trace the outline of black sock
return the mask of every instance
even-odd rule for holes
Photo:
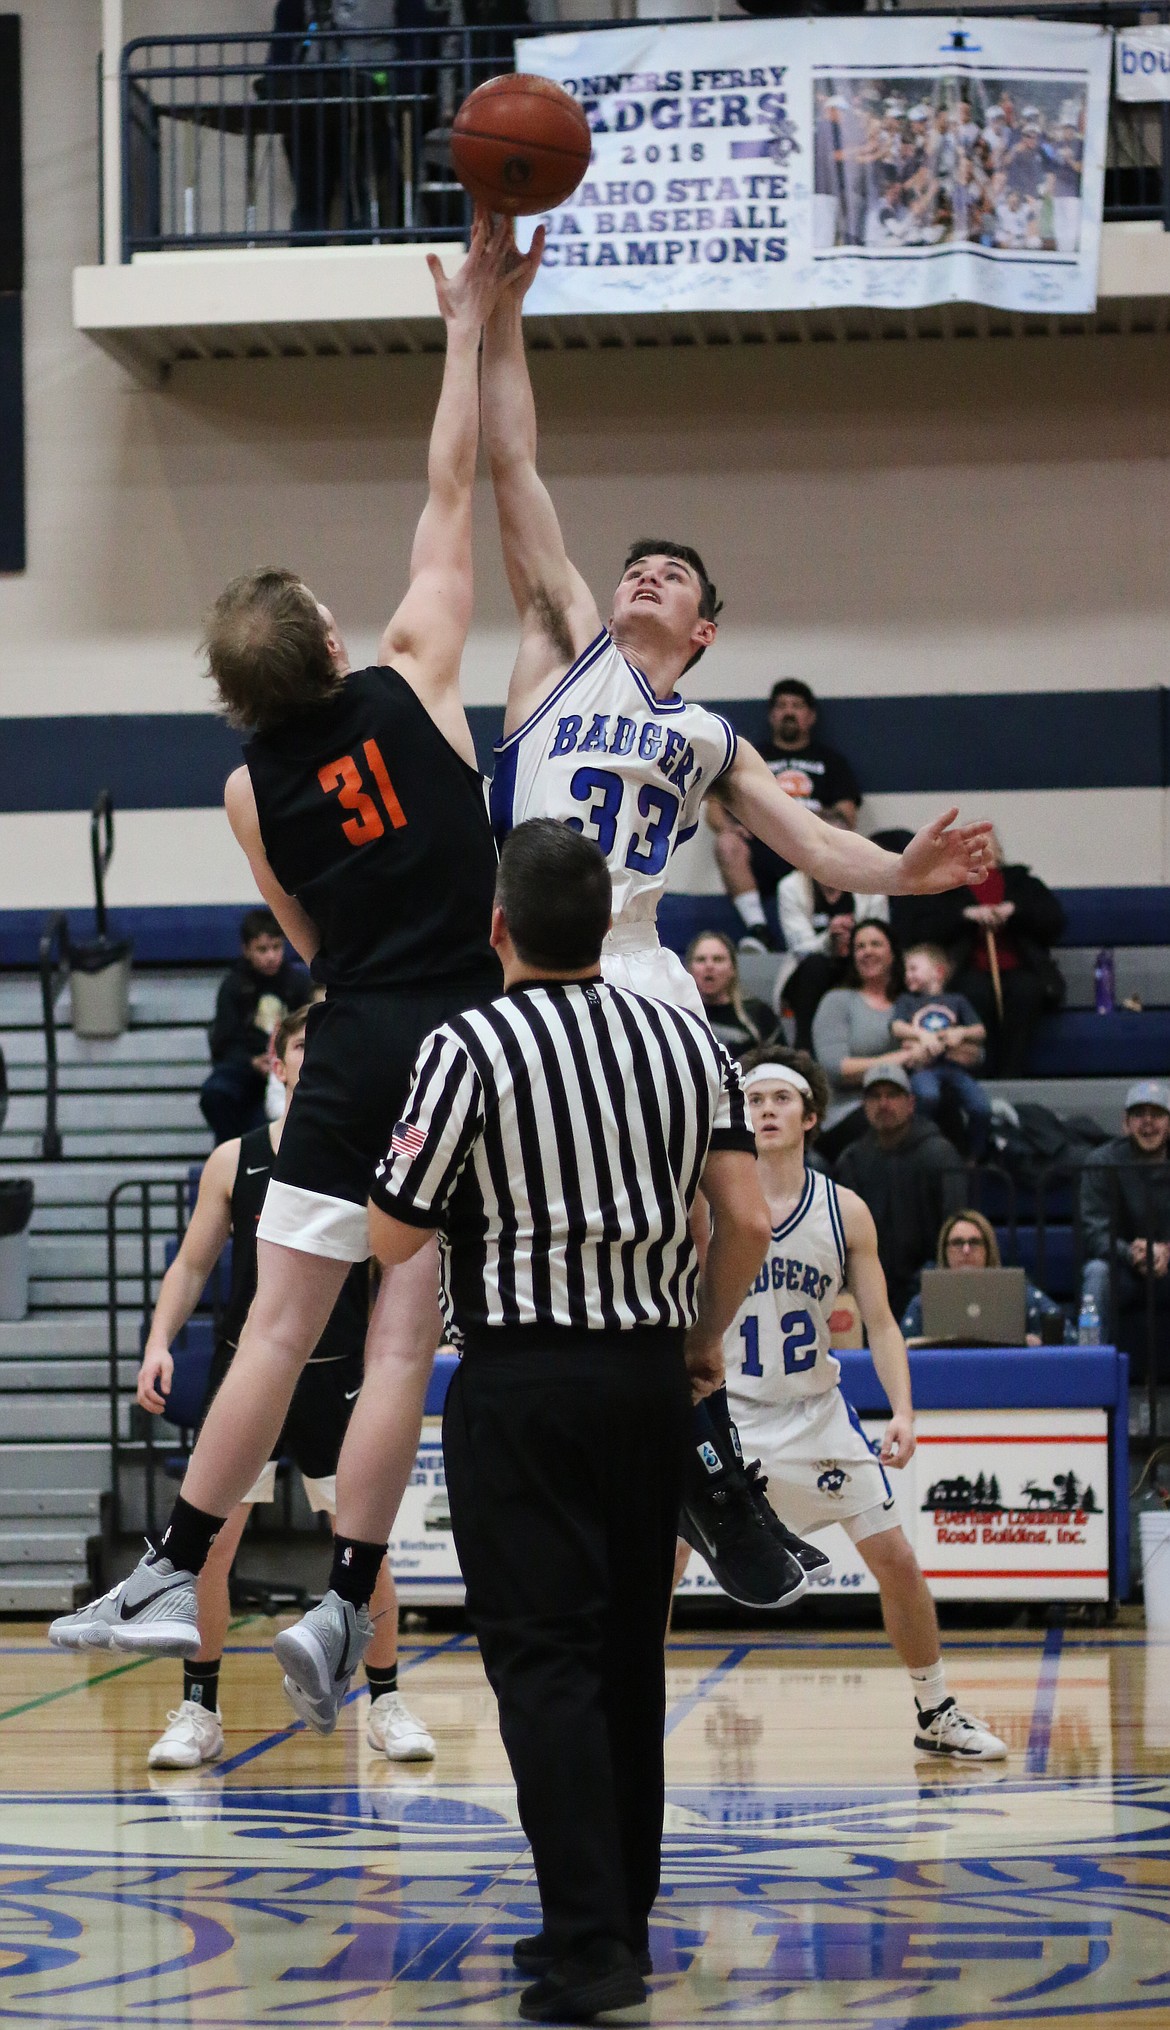
[[[742,1457],[737,1430],[731,1419],[727,1394],[726,1385],[722,1385],[702,1400],[717,1436],[717,1443],[722,1451],[724,1444],[729,1445],[735,1458],[742,1464]]]
[[[223,1525],[225,1518],[208,1514],[187,1501],[181,1494],[176,1497],[169,1524],[154,1549],[155,1556],[167,1558],[176,1569],[199,1573],[206,1562],[211,1546]]]
[[[183,1662],[183,1700],[201,1704],[208,1712],[218,1711],[218,1683],[221,1658],[208,1663]]]
[[[398,1663],[384,1668],[373,1667],[367,1663],[364,1668],[371,1698],[376,1699],[384,1694],[396,1692],[398,1685]]]
[[[385,1544],[372,1544],[337,1535],[334,1540],[333,1560],[329,1583],[331,1590],[358,1609],[367,1606],[374,1590],[386,1549]]]

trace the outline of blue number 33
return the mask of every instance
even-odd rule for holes
[[[679,814],[679,799],[673,792],[657,784],[643,784],[638,794],[637,804],[640,817],[648,822],[643,833],[633,832],[624,859],[625,867],[647,876],[660,874],[669,857],[671,837]],[[566,821],[570,828],[582,832],[588,823],[603,855],[609,860],[615,846],[624,790],[622,778],[612,771],[583,767],[576,770],[569,785],[573,800],[591,806],[585,819],[571,817]]]

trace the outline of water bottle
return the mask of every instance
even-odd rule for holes
[[[1109,1015],[1115,1010],[1115,985],[1114,956],[1111,948],[1103,948],[1098,954],[1094,969],[1095,1006],[1097,1015]]]
[[[1091,1294],[1086,1292],[1082,1298],[1078,1321],[1078,1344],[1085,1346],[1096,1346],[1101,1344],[1101,1323],[1096,1304]]]

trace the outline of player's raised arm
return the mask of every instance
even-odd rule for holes
[[[829,826],[782,789],[756,750],[741,740],[734,761],[718,783],[717,795],[730,811],[760,840],[826,888],[863,893],[933,893],[980,883],[990,863],[991,823],[987,821],[958,826],[954,807],[920,830],[901,855],[888,852],[862,836]]]
[[[479,434],[478,357],[484,323],[504,282],[510,231],[477,212],[468,253],[454,277],[447,278],[436,256],[427,256],[447,334],[443,379],[429,442],[427,500],[416,529],[411,556],[409,588],[382,636],[378,661],[396,668],[420,697],[448,739],[472,761],[474,750],[458,690],[460,663],[473,611],[472,502]]]
[[[880,1458],[884,1465],[904,1466],[915,1450],[910,1370],[903,1336],[890,1308],[885,1277],[879,1259],[875,1224],[870,1210],[856,1193],[840,1187],[838,1193],[846,1246],[846,1279],[862,1318],[874,1367],[891,1409],[891,1419],[883,1435]]]
[[[602,622],[590,590],[569,560],[554,505],[538,473],[536,412],[522,330],[522,301],[538,269],[545,237],[539,227],[529,254],[521,257],[513,248],[511,286],[503,292],[485,328],[482,382],[482,421],[496,501],[506,573],[522,626],[521,642],[510,687],[505,730],[510,731],[526,717],[561,674],[597,634]]]

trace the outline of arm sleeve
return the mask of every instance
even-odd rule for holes
[[[1108,1259],[1110,1238],[1110,1188],[1109,1177],[1104,1167],[1088,1161],[1081,1172],[1081,1209],[1084,1252],[1086,1259]]]
[[[826,952],[829,947],[829,932],[819,933],[815,930],[809,908],[809,878],[798,871],[784,877],[779,884],[777,892],[779,921],[786,949],[800,959],[815,952]]]
[[[230,1059],[252,1058],[263,1045],[257,1046],[254,1039],[254,1003],[245,982],[234,971],[223,980],[218,991],[215,1016],[208,1033],[212,1062],[220,1063]]]
[[[754,1135],[747,1118],[745,1097],[738,1067],[721,1045],[716,1044],[719,1062],[720,1089],[717,1096],[709,1147],[710,1151],[742,1151],[755,1154]]]
[[[1005,878],[1006,897],[1015,903],[1014,921],[1009,927],[1047,947],[1056,943],[1065,929],[1065,912],[1056,895],[1038,878],[1025,869],[1012,869],[1010,882]]]
[[[442,1028],[423,1040],[404,1112],[392,1131],[390,1148],[375,1169],[370,1196],[380,1209],[409,1225],[440,1227],[450,1195],[484,1123],[484,1110],[481,1080],[461,1040]]]
[[[814,1054],[832,1080],[839,1080],[842,1061],[851,1054],[850,1037],[849,989],[833,989],[823,998],[813,1018],[812,1035]]]

